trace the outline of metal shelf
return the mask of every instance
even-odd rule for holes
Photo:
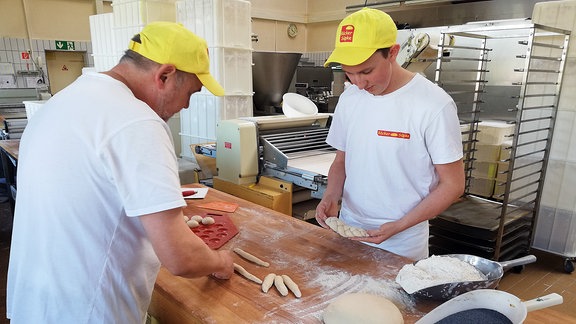
[[[528,252],[534,235],[556,116],[570,32],[530,23],[524,23],[517,25],[468,25],[451,27],[440,34],[440,44],[451,42],[460,46],[439,46],[439,50],[451,49],[450,56],[439,57],[436,63],[435,82],[452,95],[457,105],[462,130],[466,179],[466,193],[464,197],[430,222],[431,228],[430,248],[432,253],[471,253],[499,261],[510,259]],[[486,197],[478,197],[471,193],[470,186],[477,163],[478,126],[487,110],[491,112],[490,119],[498,119],[513,126],[514,132],[510,139],[512,143],[507,149],[510,156],[498,161],[508,165],[507,169],[498,170],[500,180],[496,180],[495,188],[502,189],[501,193]],[[499,57],[490,57],[503,42],[512,42],[523,49],[524,53],[506,53],[521,66],[506,66],[518,80],[500,88],[508,88],[516,92],[508,100],[517,100],[514,107],[496,104],[490,107],[485,103],[494,101],[489,82],[491,71],[497,71],[490,66],[498,64]]]

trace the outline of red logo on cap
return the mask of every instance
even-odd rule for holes
[[[352,25],[346,25],[342,26],[340,34],[340,43],[353,42],[354,30],[354,26]]]

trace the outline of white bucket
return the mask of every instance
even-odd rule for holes
[[[299,117],[312,116],[318,114],[318,109],[315,103],[308,98],[299,94],[295,93],[285,93],[283,96],[282,110],[285,116],[290,117]]]

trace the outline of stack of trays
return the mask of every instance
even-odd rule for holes
[[[500,224],[501,220],[502,206],[491,201],[470,196],[454,204],[449,209],[430,221],[430,254],[470,254],[497,261],[503,261],[513,259],[528,252],[531,232],[530,211],[516,209],[512,206],[508,206],[508,212],[504,218],[502,241],[498,242]]]

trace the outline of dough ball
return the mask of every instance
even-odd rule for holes
[[[213,218],[209,216],[205,217],[201,220],[202,225],[203,224],[206,225],[210,225],[215,223],[215,222],[214,218]]]
[[[185,222],[187,222],[189,220],[188,216],[184,215],[183,217]]]
[[[339,296],[327,306],[323,313],[323,320],[325,324],[339,324],[358,323],[369,324],[373,323],[386,324],[400,324],[404,323],[402,314],[395,304],[389,300],[381,296],[363,293],[351,293]]]
[[[190,218],[193,220],[194,220],[199,223],[202,221],[203,217],[199,215],[195,215]]]
[[[192,219],[191,219],[186,222],[189,227],[190,228],[194,228],[199,226],[199,223],[196,221]]]

